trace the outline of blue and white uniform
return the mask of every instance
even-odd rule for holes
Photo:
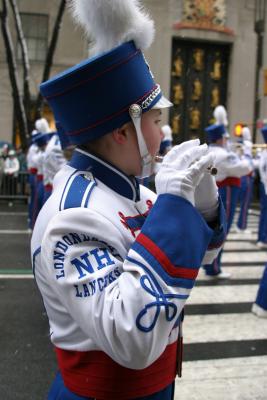
[[[215,165],[218,171],[216,178],[216,182],[225,207],[227,219],[227,231],[229,232],[232,224],[237,200],[240,186],[240,178],[245,175],[251,172],[253,167],[250,161],[246,159],[240,160],[236,153],[227,151],[224,147],[212,144],[210,146],[210,151],[214,153],[216,157],[215,160]]]
[[[258,242],[265,243],[267,247],[267,150],[263,150],[260,155],[259,167],[260,183],[260,216],[258,234]]]
[[[248,174],[252,168],[251,164],[246,159],[242,160],[233,152],[229,151],[221,145],[212,142],[209,146],[210,150],[215,156],[215,160],[214,165],[217,169],[216,182],[219,189],[219,193],[225,208],[227,221],[227,234],[229,231],[232,224],[240,188],[240,180],[241,176]],[[203,266],[207,275],[212,276],[219,276],[221,273],[221,262],[222,250],[211,264],[205,264]],[[223,125],[212,125],[206,130],[210,137],[217,135],[219,140],[223,135],[224,129]]]
[[[28,150],[27,157],[27,166],[29,175],[30,195],[29,205],[28,212],[28,225],[31,230],[33,227],[33,222],[34,204],[36,193],[36,189],[37,181],[36,177],[37,173],[37,168],[35,155],[38,153],[38,146],[34,143],[32,143],[29,148]]]
[[[53,192],[39,214],[31,244],[33,267],[36,280],[43,297],[50,324],[51,340],[55,347],[60,373],[49,395],[54,399],[53,392],[63,379],[66,393],[76,399],[94,399],[113,400],[142,398],[168,400],[172,398],[173,384],[176,373],[176,356],[180,314],[194,284],[201,263],[214,258],[219,250],[225,234],[222,222],[218,224],[217,230],[212,230],[192,204],[181,197],[167,194],[158,197],[145,187],[139,186],[135,178],[127,176],[115,167],[93,155],[77,149],[68,165],[64,166],[55,176]]]
[[[259,170],[261,182],[260,185],[260,201],[261,209],[259,229],[259,243],[264,245],[267,244],[267,220],[266,216],[267,212],[267,150],[263,150],[261,153],[259,165]],[[266,264],[259,286],[255,302],[252,307],[252,310],[257,316],[267,318],[267,264]],[[261,131],[264,139],[265,143],[267,143],[267,126],[264,126]]]
[[[43,168],[44,197],[43,204],[49,198],[52,192],[53,186],[53,181],[54,177],[58,171],[62,168],[62,166],[66,164],[66,160],[64,156],[58,135],[54,134],[51,138],[46,147],[44,155]]]
[[[252,153],[252,146],[250,129],[245,126],[242,130],[242,137],[243,141],[242,148],[242,153],[241,159],[246,159],[250,162],[252,167],[252,171],[248,174],[241,177],[241,183],[239,195],[240,210],[237,222],[237,228],[242,231],[246,230],[249,206],[252,200],[254,177],[254,165]]]

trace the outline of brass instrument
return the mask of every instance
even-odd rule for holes
[[[253,143],[252,145],[252,149],[267,149],[267,143]],[[237,148],[241,148],[243,147],[243,143],[231,143]]]

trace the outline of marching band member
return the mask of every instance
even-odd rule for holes
[[[239,194],[240,210],[237,222],[236,231],[246,233],[252,233],[247,229],[247,224],[248,212],[250,204],[252,199],[254,178],[254,168],[252,152],[252,145],[250,129],[246,125],[242,129],[242,143],[243,141],[242,150],[242,155],[241,159],[247,159],[251,164],[252,170],[248,174],[241,177],[241,184]]]
[[[33,161],[36,166],[37,171],[36,174],[36,185],[35,196],[34,200],[33,207],[32,228],[34,225],[41,208],[42,208],[44,200],[44,185],[43,181],[44,169],[44,164],[45,150],[50,139],[50,129],[47,121],[44,117],[40,119],[36,120],[35,125],[37,132],[37,134],[34,141],[38,148],[38,150],[33,156]]]
[[[259,222],[258,235],[257,246],[261,248],[267,248],[267,150],[263,149],[260,154],[259,166],[260,184],[260,215]],[[265,143],[267,143],[267,126],[264,126],[261,131],[264,139]]]
[[[152,173],[154,159],[159,149],[161,137],[160,129],[161,109],[172,105],[163,96],[159,85],[155,83],[142,51],[151,44],[153,36],[153,24],[138,1],[77,0],[72,2],[74,12],[80,22],[91,29],[96,41],[94,56],[42,84],[40,90],[49,103],[68,140],[77,147],[69,163],[55,175],[53,191],[40,213],[33,233],[31,246],[34,273],[45,304],[60,371],[57,375],[50,392],[49,399],[88,399],[117,400],[126,399],[173,400],[177,357],[177,348],[181,349],[181,338],[178,339],[182,310],[193,286],[202,260],[212,260],[217,253],[224,238],[223,208],[220,204],[215,180],[206,169],[213,163],[213,155],[208,153],[207,145],[200,146],[199,140],[190,141],[174,147],[166,156],[156,177],[157,196],[139,183],[135,177],[145,177]]]
[[[260,217],[258,237],[258,241],[257,243],[258,247],[265,248],[267,247],[267,150],[263,149],[261,153],[259,165],[259,170],[261,182],[260,183]],[[257,316],[263,318],[267,318],[267,264],[266,264],[259,286],[255,302],[252,307],[252,312]],[[267,143],[267,126],[264,126],[261,131],[263,136],[264,142]]]
[[[36,176],[37,172],[36,157],[35,157],[39,150],[37,144],[35,143],[35,139],[38,133],[36,129],[32,131],[31,136],[31,143],[28,149],[27,155],[26,157],[29,180],[30,194],[30,195],[28,211],[28,227],[30,231],[33,227],[33,219],[34,201],[36,194],[36,187],[37,183]]]
[[[266,263],[265,267],[259,286],[255,302],[252,306],[252,312],[257,316],[261,318],[267,318],[267,265]]]
[[[225,126],[223,125],[214,124],[206,128],[207,139],[209,143],[210,152],[215,155],[215,167],[217,168],[218,172],[216,176],[216,182],[226,211],[227,225],[227,233],[230,230],[233,220],[240,187],[240,177],[247,174],[251,171],[251,164],[246,160],[240,160],[234,152],[229,152],[225,147]],[[211,264],[203,265],[207,276],[214,279],[226,279],[230,278],[230,274],[221,270],[221,262],[222,250]]]
[[[58,134],[54,133],[48,143],[45,149],[43,164],[43,174],[44,190],[44,194],[43,205],[50,196],[52,192],[53,185],[53,181],[54,177],[58,171],[62,168],[62,166],[66,164],[66,159],[64,155]]]

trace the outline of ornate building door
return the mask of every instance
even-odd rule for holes
[[[205,42],[196,42],[174,39],[172,51],[171,88],[171,100],[174,105],[170,112],[170,124],[173,130],[175,143],[179,143],[183,141],[198,137],[205,142],[205,133],[204,128],[213,123],[213,111],[216,106],[221,104],[226,106],[227,94],[227,78],[229,54],[230,49],[229,45],[225,45]]]

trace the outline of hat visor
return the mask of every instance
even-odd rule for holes
[[[172,104],[166,97],[162,96],[159,100],[152,108],[155,109],[159,109],[168,108],[173,106],[173,102]]]

